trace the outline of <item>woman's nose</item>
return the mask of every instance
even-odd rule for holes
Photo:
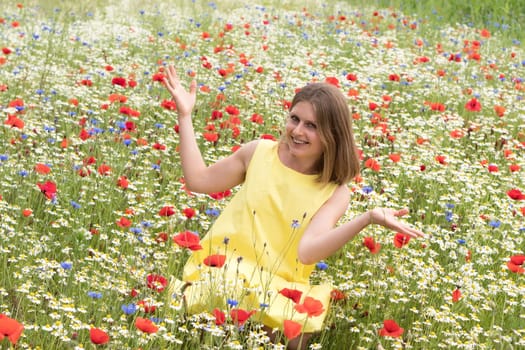
[[[302,134],[304,130],[303,131],[304,127],[304,124],[301,122],[299,122],[294,128],[293,130],[294,134]]]

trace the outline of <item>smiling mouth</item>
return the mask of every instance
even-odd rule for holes
[[[294,144],[308,144],[308,142],[306,141],[299,140],[293,137],[291,138]]]

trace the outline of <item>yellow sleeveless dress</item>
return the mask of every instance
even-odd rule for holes
[[[194,251],[184,267],[183,281],[192,283],[184,292],[188,312],[192,314],[212,310],[216,307],[224,311],[235,307],[254,312],[250,319],[259,321],[269,327],[283,329],[283,320],[292,320],[301,324],[303,332],[313,332],[321,329],[329,306],[331,285],[309,285],[309,277],[316,265],[303,265],[298,261],[297,249],[300,238],[314,214],[332,195],[338,185],[316,183],[316,175],[305,175],[286,167],[278,158],[278,142],[260,139],[249,165],[244,183],[201,241],[202,250]],[[318,316],[300,312],[294,307],[296,303],[304,303],[306,296],[322,302],[323,310]],[[300,299],[292,300],[285,290],[300,291]]]

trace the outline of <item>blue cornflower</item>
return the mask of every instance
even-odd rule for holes
[[[372,192],[373,191],[373,187],[371,186],[363,186],[362,191],[364,194],[368,194]]]
[[[457,242],[459,244],[465,244],[466,242],[466,240],[464,239],[458,239]]]
[[[28,171],[24,170],[20,170],[18,174],[23,177],[26,177],[28,175]]]
[[[489,222],[489,226],[494,227],[492,228],[497,228],[501,226],[501,222],[498,220],[492,220]]]
[[[450,211],[446,211],[445,216],[446,220],[449,222],[451,222],[453,219],[453,213]]]
[[[71,199],[70,203],[74,209],[78,209],[81,208],[81,205],[78,203],[72,200]]]
[[[63,269],[68,270],[70,270],[72,267],[72,263],[70,262],[61,262],[60,265]]]
[[[88,291],[87,295],[92,298],[94,299],[98,299],[102,298],[102,294],[101,292],[89,291]]]
[[[238,305],[238,301],[237,301],[233,299],[228,298],[227,300],[227,304],[232,307],[234,307]]]
[[[131,232],[135,234],[138,234],[142,233],[142,229],[139,227],[131,227],[130,229],[130,233]]]
[[[221,212],[217,209],[215,208],[209,208],[205,210],[206,215],[215,217],[219,215],[220,213]]]
[[[9,156],[5,154],[0,154],[0,161],[7,161],[9,158]]]
[[[122,311],[127,315],[130,315],[135,313],[137,309],[136,305],[133,303],[129,303],[131,304],[123,304],[121,307]]]
[[[455,208],[455,204],[451,203],[447,203],[446,206],[448,209],[453,209]]]
[[[328,268],[328,264],[323,261],[321,261],[316,264],[317,269],[321,270],[322,271],[326,270]]]

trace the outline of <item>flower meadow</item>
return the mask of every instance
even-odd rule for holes
[[[199,143],[206,161],[214,162],[253,138],[278,138],[294,91],[309,82],[326,81],[339,87],[348,98],[362,161],[362,174],[348,184],[353,196],[345,220],[376,206],[411,209],[405,220],[429,235],[429,239],[414,239],[371,225],[333,257],[317,264],[311,283],[329,282],[335,288],[325,329],[311,339],[310,349],[525,349],[525,55],[522,42],[508,37],[495,26],[449,25],[436,19],[421,18],[392,9],[354,8],[348,5],[282,2],[223,4],[198,0],[150,5],[121,0],[93,5],[10,3],[0,9],[0,178],[0,240],[0,347],[23,349],[281,349],[300,332],[300,324],[285,323],[279,344],[272,344],[249,310],[236,309],[235,299],[225,301],[226,307],[195,315],[186,315],[180,293],[169,288],[171,278],[180,278],[183,265],[236,189],[204,195],[186,192],[179,162],[176,108],[162,82],[166,65],[174,64],[186,81],[198,80],[197,104],[193,118]],[[307,301],[296,306],[308,309]]]

